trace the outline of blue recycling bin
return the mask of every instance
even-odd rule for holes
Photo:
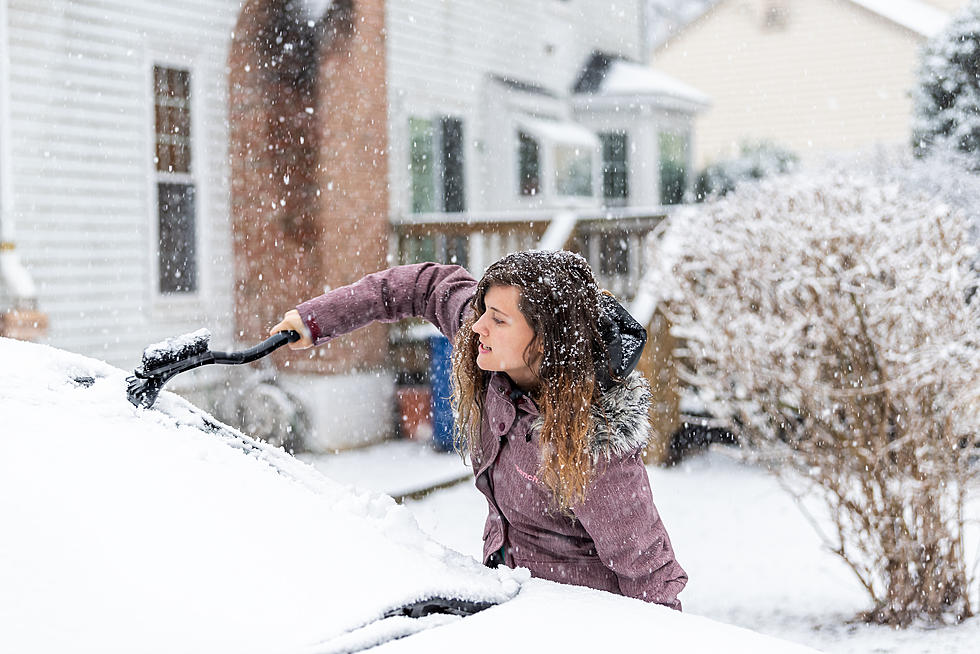
[[[451,394],[451,359],[452,345],[446,337],[440,334],[430,337],[430,375],[433,430],[433,443],[436,448],[443,451],[449,451],[453,449],[453,427],[454,421],[450,398]]]

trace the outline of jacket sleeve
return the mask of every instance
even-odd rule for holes
[[[573,508],[575,515],[595,542],[597,553],[603,564],[616,574],[622,594],[681,611],[681,604],[677,597],[686,584],[688,577],[676,560],[666,529],[653,502],[649,480],[638,452],[623,458],[600,462],[596,467],[594,479],[583,502]]]
[[[365,276],[355,283],[335,289],[301,304],[297,308],[303,321],[310,330],[314,343],[319,344],[374,322],[395,322],[408,317],[424,318],[434,325],[452,341],[460,327],[464,311],[469,305],[477,284],[473,277],[459,266],[429,263],[395,267]]]

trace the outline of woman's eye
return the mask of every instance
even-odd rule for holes
[[[492,318],[493,322],[498,325],[499,325],[503,324],[504,321],[500,319],[496,318]]]

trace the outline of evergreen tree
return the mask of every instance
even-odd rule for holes
[[[956,15],[945,29],[928,43],[922,53],[919,70],[919,83],[914,95],[915,104],[913,134],[913,146],[917,155],[923,155],[938,147],[955,149],[968,154],[972,169],[980,170],[980,0],[972,0]]]

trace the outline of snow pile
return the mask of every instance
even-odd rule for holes
[[[45,347],[0,339],[4,375],[0,379],[0,521],[4,532],[0,548],[0,651],[283,652],[302,650],[379,619],[387,610],[433,595],[499,603],[514,596],[527,573],[490,569],[439,545],[422,534],[410,514],[387,497],[354,492],[327,479],[282,452],[256,442],[214,422],[172,394],[162,393],[155,410],[136,409],[126,401],[125,373],[100,362]]]

